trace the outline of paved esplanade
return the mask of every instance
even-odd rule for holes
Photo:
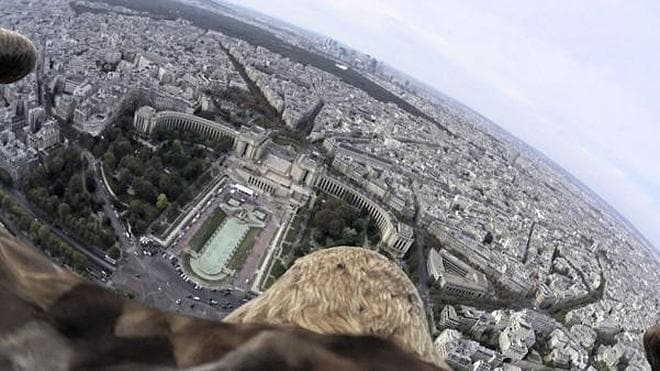
[[[220,228],[216,230],[211,238],[205,243],[199,256],[191,258],[190,263],[192,270],[203,279],[217,280],[222,273],[224,267],[243,240],[249,229],[249,225],[233,217],[229,217]]]

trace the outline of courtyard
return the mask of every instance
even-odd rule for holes
[[[269,195],[249,195],[238,192],[233,186],[228,185],[216,191],[210,199],[206,199],[194,213],[189,223],[183,227],[180,235],[172,247],[181,257],[182,278],[189,279],[200,286],[217,288],[230,286],[248,290],[255,275],[263,260],[273,238],[279,228],[283,212],[281,206],[273,201]]]

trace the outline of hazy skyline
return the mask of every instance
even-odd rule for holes
[[[327,0],[243,0],[235,2],[307,29],[326,35],[372,55],[444,92],[491,119],[497,124],[543,152],[581,180],[630,220],[656,247],[660,248],[660,165],[660,69],[660,4],[651,0],[627,2],[617,0],[572,2],[506,0],[494,3],[485,1]]]

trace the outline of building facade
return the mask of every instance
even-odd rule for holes
[[[186,113],[171,111],[164,111],[158,112],[152,107],[148,106],[144,106],[135,111],[133,125],[137,131],[144,135],[149,136],[156,130],[160,129],[171,130],[187,130],[196,132],[206,137],[213,139],[220,139],[225,138],[231,140],[233,144],[234,153],[240,158],[253,159],[259,158],[268,137],[264,129],[254,127],[237,130],[231,126],[226,124],[216,122]]]
[[[156,111],[153,107],[144,106],[136,110],[134,117],[134,128],[142,134],[148,136],[158,129],[173,130],[190,130],[211,138],[226,138],[232,140],[234,154],[243,164],[235,171],[238,176],[252,186],[268,193],[304,202],[311,196],[313,187],[342,199],[367,212],[375,220],[381,235],[381,247],[397,258],[403,257],[411,246],[414,239],[413,228],[399,221],[386,210],[364,193],[325,172],[321,172],[317,163],[304,154],[286,155],[271,142],[265,129],[254,127],[237,130],[231,126],[185,113],[170,111]]]
[[[442,292],[448,295],[465,297],[480,298],[486,295],[489,290],[489,285],[486,276],[482,273],[475,270],[461,260],[444,250],[438,251],[431,249],[427,261],[427,269],[430,277],[434,279],[437,285],[441,288]]]
[[[325,192],[347,201],[358,208],[366,210],[375,221],[381,234],[381,244],[383,248],[394,256],[400,258],[404,256],[414,241],[414,235],[412,227],[399,221],[385,209],[362,192],[325,172],[318,177],[315,186]]]
[[[60,128],[58,123],[53,120],[49,121],[45,122],[37,132],[29,132],[26,137],[26,141],[27,145],[37,150],[41,151],[51,147],[60,142]]]

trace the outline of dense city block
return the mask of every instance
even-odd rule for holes
[[[1,24],[30,36],[40,53],[36,71],[18,84],[0,87],[0,219],[7,230],[39,247],[57,261],[98,282],[152,306],[218,319],[270,286],[298,257],[329,246],[352,245],[381,252],[408,272],[424,301],[437,348],[455,370],[577,369],[582,370],[648,370],[641,342],[643,331],[660,316],[660,269],[651,246],[610,207],[559,167],[473,111],[398,74],[371,57],[314,34],[297,33],[208,1],[163,2],[135,1],[11,1],[0,10]]]

